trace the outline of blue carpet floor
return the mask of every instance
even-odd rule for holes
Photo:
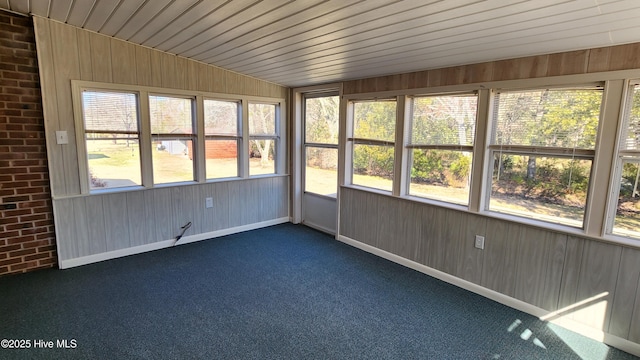
[[[329,236],[299,225],[286,224],[66,270],[46,270],[0,278],[0,339],[30,339],[31,349],[0,349],[0,359],[339,359],[638,359],[631,355],[538,320],[534,317],[338,242]],[[35,340],[53,341],[68,340],[69,349],[34,349]]]

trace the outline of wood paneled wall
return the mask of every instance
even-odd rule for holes
[[[575,51],[505,60],[439,69],[421,71],[402,74],[356,80],[344,82],[343,94],[350,94],[421,88],[509,80],[526,79],[542,77],[591,73],[607,71],[635,69],[640,68],[640,43],[634,43],[624,45]]]
[[[281,176],[189,185],[96,195],[81,195],[71,87],[71,80],[79,80],[205,92],[278,98],[287,99],[288,89],[271,83],[87,31],[36,16],[34,20],[41,80],[46,137],[54,209],[59,260],[64,261],[126,249],[172,239],[179,234],[181,226],[190,221],[193,225],[185,236],[202,234],[280,219],[288,218],[289,194],[289,176]],[[68,131],[69,145],[57,145],[54,135],[57,130]],[[214,198],[214,208],[205,209],[204,203],[206,197]]]
[[[556,311],[590,298],[596,298],[584,305],[558,315],[636,343],[640,343],[640,250],[568,235],[469,213],[355,189],[342,187],[341,192],[339,234],[449,274],[549,311]],[[475,234],[486,237],[485,250],[474,248]]]
[[[140,46],[36,16],[34,20],[43,98],[43,107],[46,126],[47,147],[52,188],[54,198],[80,194],[80,185],[70,80],[80,80],[157,87],[185,90],[279,98],[286,98],[288,93],[287,88],[219,68]],[[68,132],[69,145],[56,145],[55,138],[55,130],[64,130]]]
[[[188,222],[193,224],[184,237],[274,220],[288,217],[288,176],[277,176],[252,179],[126,192],[59,199],[54,202],[55,215],[58,233],[58,252],[60,260],[64,261],[174,239],[180,232],[180,228]],[[211,208],[204,207],[206,197],[212,197],[215,205]]]

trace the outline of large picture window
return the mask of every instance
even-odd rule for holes
[[[411,117],[411,132],[407,146],[409,159],[409,176],[410,181],[408,191],[409,195],[444,201],[468,206],[472,158],[472,154],[474,143],[477,107],[477,97],[474,93],[464,95],[448,95],[417,97],[413,99]]]
[[[394,176],[396,111],[396,100],[377,100],[375,101],[360,101],[352,103],[353,119],[353,136],[348,139],[352,146],[352,184],[388,191],[392,191]]]
[[[237,177],[239,165],[238,160],[238,156],[241,138],[239,132],[239,116],[240,106],[239,102],[233,101],[223,101],[204,99],[204,106],[205,140],[206,179]]]
[[[599,88],[575,88],[571,89],[540,89],[520,91],[501,91],[496,94],[490,145],[491,171],[489,210],[582,228],[584,218],[592,164],[594,156],[603,90]]]
[[[624,113],[615,177],[617,181],[615,212],[612,230],[612,234],[628,237],[640,238],[640,86],[637,82],[630,85]]]
[[[173,97],[160,95],[149,95],[150,123],[152,142],[153,177],[155,184],[182,182],[194,180],[195,137],[193,109],[193,99]]]
[[[85,144],[88,167],[89,189],[94,190],[132,186],[141,185],[140,139],[138,101],[138,95],[134,93],[85,90],[82,94],[82,113],[84,124]]]

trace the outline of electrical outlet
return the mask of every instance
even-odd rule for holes
[[[206,204],[206,208],[213,208],[213,198],[211,197],[207,197],[205,202]]]
[[[484,236],[476,235],[475,238],[475,248],[482,249],[484,249],[484,243],[485,239]]]

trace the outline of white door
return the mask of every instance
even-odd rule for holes
[[[303,194],[302,205],[302,221],[307,225],[332,234],[336,234],[336,220],[337,204],[336,199],[338,179],[338,140],[339,118],[339,97],[337,92],[305,94],[303,98],[303,141],[302,158],[304,171],[302,181]]]

